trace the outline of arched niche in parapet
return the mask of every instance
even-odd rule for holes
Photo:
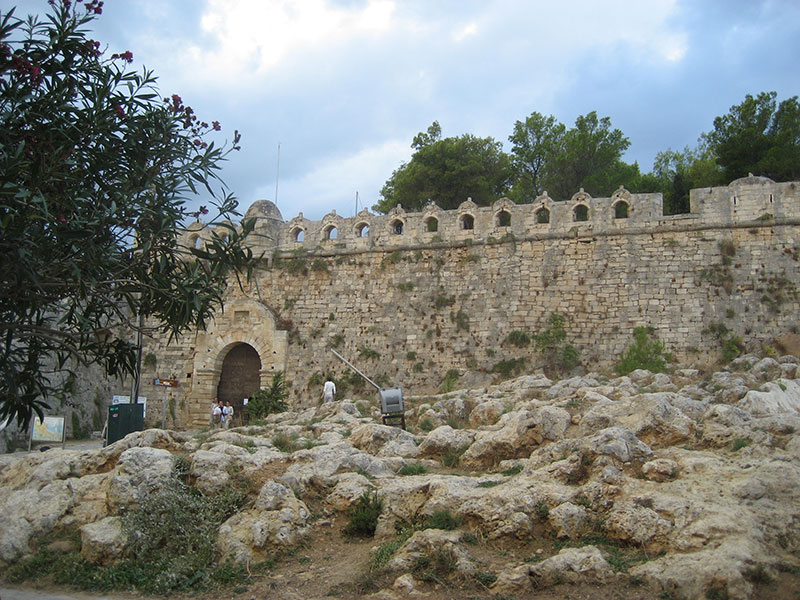
[[[342,230],[342,218],[336,214],[335,210],[334,210],[323,218],[320,229],[322,242],[339,240]]]
[[[512,224],[512,210],[515,205],[514,202],[507,198],[502,198],[494,203],[493,207],[495,212],[494,217],[495,227],[510,227]]]
[[[365,238],[369,237],[370,229],[370,223],[365,221],[358,221],[354,227],[353,232],[356,238]]]
[[[611,201],[612,215],[614,219],[626,219],[629,217],[631,209],[631,194],[622,186],[612,194]]]
[[[365,208],[360,211],[356,216],[356,223],[353,228],[352,232],[355,238],[369,238],[371,228],[372,216]]]
[[[287,225],[289,235],[288,244],[300,245],[304,244],[306,235],[309,228],[310,221],[309,221],[303,217],[301,212],[297,217],[293,218]]]
[[[475,229],[475,215],[478,207],[472,200],[470,197],[465,202],[461,203],[458,208],[458,221],[460,230],[466,230],[470,231]]]
[[[189,235],[189,245],[191,248],[200,249],[202,242],[202,237],[197,233],[193,233]]]
[[[388,233],[391,235],[403,235],[406,221],[406,213],[401,204],[398,204],[387,213]]]
[[[533,218],[534,225],[545,225],[550,223],[551,219],[551,213],[553,201],[548,194],[545,190],[541,195],[536,198],[532,204]]]
[[[574,222],[584,222],[589,220],[589,204],[591,197],[588,193],[587,194],[582,187],[579,191],[571,197],[571,201],[573,204],[572,213]]]
[[[438,233],[441,220],[441,209],[433,201],[429,200],[423,209],[423,215],[424,233]]]

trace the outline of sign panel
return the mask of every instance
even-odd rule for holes
[[[130,404],[130,395],[112,395],[112,405],[121,404]],[[143,413],[146,414],[146,407],[147,397],[138,396],[138,403],[143,405]]]
[[[44,423],[38,417],[35,417],[31,438],[33,442],[58,442],[60,443],[64,441],[64,426],[65,418],[62,416],[44,416]]]
[[[176,380],[172,379],[165,379],[155,378],[152,383],[157,386],[170,387],[178,387],[180,383]]]

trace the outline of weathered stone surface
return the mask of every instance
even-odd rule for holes
[[[500,400],[491,400],[491,399],[477,405],[472,411],[469,416],[469,422],[472,427],[477,427],[483,425],[491,425],[495,424],[505,411],[506,407],[505,403]]]
[[[664,543],[665,536],[671,531],[673,526],[670,521],[661,517],[658,513],[651,509],[628,501],[619,501],[614,503],[613,509],[606,515],[606,528],[619,539],[636,543],[637,545],[646,546],[654,542]]]
[[[440,458],[445,452],[454,451],[465,448],[473,442],[475,435],[473,432],[466,430],[454,429],[448,425],[443,425],[428,433],[424,440],[420,443],[419,448],[418,457],[429,457]]]
[[[218,532],[217,546],[222,557],[240,563],[259,559],[269,552],[273,546],[289,546],[299,543],[310,531],[309,519],[310,512],[304,503],[296,498],[290,489],[274,481],[268,481],[261,489],[252,509],[234,515],[221,525]]]
[[[571,422],[570,414],[564,409],[552,406],[547,406],[531,410],[515,411],[505,414],[498,423],[496,431],[481,431],[476,434],[475,441],[462,456],[461,463],[468,468],[485,468],[493,466],[504,460],[529,456],[531,451],[545,440],[554,440],[561,437]]]
[[[438,552],[447,555],[447,560],[454,563],[456,571],[463,573],[472,573],[475,569],[475,563],[460,543],[463,536],[463,532],[455,531],[447,531],[435,529],[427,529],[427,530],[415,532],[394,555],[387,565],[387,569],[399,571],[409,571],[423,556],[436,562]]]
[[[779,350],[785,354],[800,358],[800,334],[792,333],[786,333],[777,337],[775,340],[776,345]]]
[[[125,554],[127,538],[122,529],[122,518],[114,516],[105,518],[95,522],[84,525],[81,529],[81,555],[83,559],[93,564],[106,565],[114,562]]]
[[[646,462],[642,466],[642,473],[646,479],[659,482],[674,478],[677,474],[678,470],[678,466],[676,462],[670,459],[661,458]]]
[[[554,529],[557,537],[562,538],[578,539],[587,530],[589,523],[589,516],[585,508],[576,505],[569,502],[565,502],[550,510],[548,518],[550,523]]]
[[[648,458],[653,454],[649,446],[638,439],[629,429],[622,427],[611,427],[600,431],[592,437],[584,439],[581,445],[585,451],[595,455],[605,455],[610,456],[624,463],[634,460],[643,460]]]
[[[108,493],[108,504],[114,509],[140,503],[144,497],[161,486],[171,476],[173,463],[172,456],[167,450],[136,446],[125,450],[120,456],[114,474],[110,477]]]
[[[535,582],[536,587],[547,587],[561,582],[578,583],[587,583],[592,582],[607,583],[613,580],[615,576],[612,568],[603,557],[599,549],[594,546],[587,546],[580,548],[573,548],[563,549],[556,555],[530,567],[530,575]]]
[[[761,416],[785,413],[800,414],[800,382],[789,380],[781,380],[765,384],[762,391],[750,390],[736,406],[755,416]]]
[[[343,473],[337,477],[337,481],[333,489],[326,497],[326,502],[337,510],[345,510],[352,506],[359,499],[363,493],[374,489],[374,485],[363,475],[356,473]]]
[[[372,423],[368,423],[357,426],[352,432],[349,438],[349,442],[354,447],[379,456],[394,456],[413,457],[418,454],[417,442],[414,435],[397,427],[393,427]]]

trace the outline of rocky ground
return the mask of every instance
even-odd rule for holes
[[[104,564],[123,556],[128,546],[119,518],[171,478],[176,456],[183,456],[191,485],[209,496],[246,481],[250,496],[242,508],[218,527],[218,557],[246,566],[253,578],[206,594],[207,598],[541,598],[661,598],[800,598],[800,360],[789,355],[778,359],[744,356],[714,374],[685,369],[667,375],[638,371],[616,378],[593,374],[555,382],[540,374],[521,377],[491,387],[406,399],[408,431],[382,425],[372,403],[344,401],[268,417],[265,423],[224,431],[188,434],[161,430],[142,431],[101,450],[61,450],[0,456],[0,563],[6,567],[32,553],[41,538],[56,530],[80,529],[80,552],[86,560]],[[349,512],[366,493],[382,504],[373,538],[345,536]]]

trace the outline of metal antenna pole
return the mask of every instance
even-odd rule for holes
[[[278,142],[277,151],[277,156],[276,177],[276,181],[275,202],[276,207],[278,203],[278,190],[279,178],[280,156],[280,142]]]
[[[333,349],[330,349],[332,353],[341,360],[380,392],[383,389],[375,383],[365,375],[357,368]]]

